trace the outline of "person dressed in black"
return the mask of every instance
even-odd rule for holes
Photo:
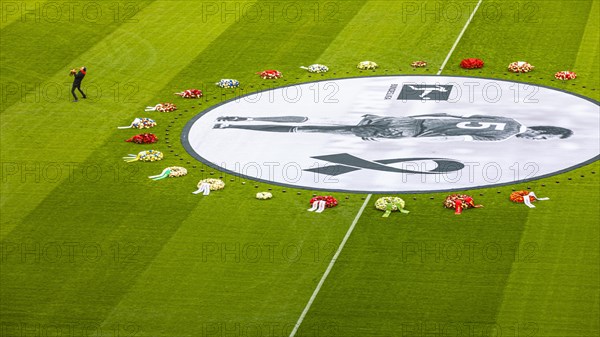
[[[75,68],[70,71],[70,75],[74,76],[74,79],[71,92],[74,98],[73,102],[78,102],[78,98],[75,92],[76,89],[78,89],[84,99],[87,98],[85,94],[81,89],[81,83],[86,74],[87,67],[81,67],[78,72]]]

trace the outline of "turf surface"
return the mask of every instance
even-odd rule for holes
[[[277,85],[318,79],[379,74],[435,74],[465,23],[475,2],[451,2],[454,9],[437,1],[334,1],[281,3],[244,1],[210,2],[160,1],[109,2],[78,1],[74,17],[49,22],[48,12],[21,17],[21,7],[63,2],[16,2],[18,15],[3,1],[0,54],[2,91],[1,132],[2,189],[0,305],[2,336],[50,335],[121,336],[288,336],[366,196],[339,194],[340,206],[319,216],[302,211],[313,192],[260,184],[225,175],[226,190],[204,198],[190,194],[199,178],[222,175],[188,157],[178,141],[184,122],[203,109],[232,96],[212,85],[220,78],[239,78],[244,93],[268,87],[254,72],[275,67],[286,75]],[[471,336],[501,335],[506,336],[597,336],[599,332],[599,255],[598,162],[571,172],[525,184],[469,192],[487,207],[456,217],[439,206],[444,194],[404,196],[412,213],[383,220],[374,208],[368,206],[302,325],[299,336]],[[485,0],[442,73],[516,80],[551,86],[599,100],[599,1],[560,1],[494,2]],[[115,129],[147,114],[160,124],[153,131],[162,140],[154,147],[168,154],[162,164],[124,163],[119,158],[144,147],[122,142],[137,131]],[[534,210],[506,203],[508,192],[528,187],[553,199]],[[90,69],[83,86],[91,98],[70,103],[68,68],[85,64]],[[153,182],[145,177],[159,172],[164,166],[183,164],[192,172],[184,178]],[[505,64],[522,58],[537,66],[531,76],[506,73]],[[180,109],[174,114],[141,113],[143,106],[174,100]],[[201,87],[207,95],[201,102],[177,100],[172,93],[190,87]],[[462,58],[476,56],[488,61],[484,69],[467,72],[457,67]],[[325,75],[310,75],[297,67],[321,62],[333,69]],[[568,69],[578,72],[579,79],[565,83],[552,79],[553,71]],[[357,71],[356,62],[371,58],[382,66],[375,73]],[[254,192],[271,188],[276,197],[266,203],[253,199]],[[430,68],[414,70],[407,65],[417,59],[429,60]],[[252,9],[260,8],[261,17],[243,16]],[[99,6],[103,14],[92,20],[93,6]]]

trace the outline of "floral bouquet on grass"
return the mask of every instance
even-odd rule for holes
[[[411,63],[411,66],[414,68],[420,68],[428,66],[426,61],[419,60],[421,61],[415,61]]]
[[[378,64],[374,62],[370,61],[361,61],[357,66],[358,69],[363,70],[373,70],[377,68],[378,68]]]
[[[338,202],[334,197],[330,196],[317,196],[310,199],[310,203],[312,207],[307,210],[312,212],[319,213],[323,212],[325,208],[331,208],[337,206]]]
[[[135,128],[140,129],[151,128],[157,125],[157,123],[153,120],[149,118],[135,118],[132,123],[128,126],[124,126],[118,127],[118,129],[122,129]]]
[[[472,197],[468,195],[456,194],[451,195],[447,196],[444,202],[444,207],[455,210],[455,214],[461,214],[463,209],[474,208],[479,208],[484,206],[475,204]]]
[[[180,96],[183,98],[190,98],[194,99],[202,97],[203,95],[202,91],[198,89],[189,89],[182,92],[176,93],[175,94]]]
[[[540,198],[536,196],[534,192],[531,192],[524,190],[520,191],[516,191],[511,193],[510,198],[511,201],[517,203],[523,203],[529,207],[530,208],[535,208],[535,206],[531,203],[537,200],[548,200],[550,199],[546,197],[544,198]]]
[[[160,180],[169,177],[179,177],[187,175],[187,169],[183,167],[175,166],[171,166],[173,167],[168,167],[163,170],[159,175],[149,176],[150,179],[155,180]]]
[[[460,64],[461,68],[468,69],[476,69],[481,68],[485,65],[484,64],[483,60],[476,58],[466,58],[468,59],[463,59]]]
[[[265,70],[261,72],[256,73],[263,79],[278,79],[282,77],[282,73],[280,71],[274,70]]]
[[[332,196],[317,196],[310,199],[310,204],[312,205],[315,201],[319,201],[321,200],[325,201],[325,204],[326,208],[330,208],[334,207],[338,205],[338,201]]]
[[[319,64],[314,64],[307,67],[303,66],[299,67],[302,69],[308,70],[308,72],[313,73],[324,73],[329,71],[329,69],[327,66]]]
[[[145,133],[143,134],[139,134],[132,137],[124,141],[129,142],[130,142],[138,144],[148,144],[155,143],[158,139],[154,134],[150,133]]]
[[[410,212],[404,209],[405,205],[404,200],[398,197],[382,197],[377,199],[375,203],[375,207],[379,210],[386,212],[381,217],[387,217],[392,213],[390,212],[398,211],[402,213],[408,213]]]
[[[216,83],[216,85],[222,88],[235,88],[239,87],[240,84],[238,80],[232,79],[221,79],[220,81]]]
[[[532,71],[535,67],[528,63],[524,61],[519,61],[511,63],[508,66],[508,70],[515,73],[526,73]]]
[[[223,189],[225,187],[225,183],[222,180],[213,178],[209,178],[201,180],[200,180],[197,185],[198,189],[194,192],[191,193],[196,194],[198,194],[202,192],[204,195],[209,195],[210,191],[214,191]]]
[[[577,78],[577,74],[575,72],[567,71],[560,71],[556,73],[555,73],[554,77],[559,80],[564,80],[562,81],[575,79]]]
[[[122,158],[127,162],[141,161],[146,162],[150,162],[159,161],[163,159],[163,153],[159,151],[155,150],[145,150],[147,151],[142,151],[140,152],[136,155],[130,154],[126,157]]]
[[[145,111],[147,112],[152,111],[167,112],[171,112],[177,110],[177,108],[175,104],[169,103],[160,103],[154,106],[150,106],[146,107]]]
[[[261,200],[265,200],[273,198],[272,197],[272,193],[268,192],[260,192],[256,194],[256,198]]]

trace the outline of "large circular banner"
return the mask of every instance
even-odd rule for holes
[[[213,107],[194,117],[186,126],[182,135],[183,145],[192,156],[214,168],[247,178],[281,185],[320,190],[384,193],[399,192],[409,193],[458,190],[516,183],[556,174],[584,165],[598,159],[600,148],[600,112],[598,102],[558,90],[529,84],[481,78],[440,76],[379,76],[321,81],[277,88],[239,97]]]

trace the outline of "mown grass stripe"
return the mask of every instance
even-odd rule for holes
[[[135,172],[135,178],[129,185],[113,182],[111,177],[105,177],[91,186],[86,186],[84,181],[60,184],[2,242],[22,242],[28,240],[46,241],[55,238],[69,238],[80,241],[89,240],[108,244],[113,241],[120,242],[137,238],[145,242],[139,256],[140,261],[129,267],[126,275],[110,269],[110,264],[91,265],[86,268],[87,274],[80,276],[78,271],[59,267],[55,271],[46,270],[51,274],[59,270],[63,273],[59,278],[64,282],[59,286],[52,284],[53,293],[50,297],[56,296],[61,300],[43,301],[49,305],[38,308],[35,319],[75,316],[87,319],[106,317],[119,303],[136,280],[150,265],[184,220],[198,203],[198,198],[188,192],[190,179],[194,180],[194,175],[175,182],[176,187],[164,185],[160,187],[145,180],[145,175],[156,172],[146,171],[149,165],[137,164],[141,169]],[[223,34],[218,39],[226,39],[230,33],[240,36],[247,35],[246,41],[256,34],[279,39],[299,34],[303,37],[320,22],[311,22],[295,25],[282,25],[286,27],[273,34],[271,22],[259,27],[235,25],[234,31]],[[192,58],[188,67],[180,72],[178,78],[171,81],[160,94],[155,94],[157,99],[173,93],[172,89],[197,84],[206,64],[202,52],[198,57],[201,63]],[[119,143],[107,142],[105,147],[98,147],[84,164],[115,162],[115,153],[131,147],[119,138]],[[152,204],[153,193],[180,194],[182,199],[162,202],[153,207],[151,212],[163,215],[145,217],[146,210],[134,208],[138,204]],[[25,275],[35,272],[28,266],[20,266],[5,274],[14,286],[20,283],[15,280],[33,284],[40,282],[39,278],[24,280]],[[268,59],[271,64],[278,64],[277,59],[292,59],[297,56],[297,46],[291,46],[286,53],[281,52]],[[16,288],[10,286],[3,298],[4,312],[8,307],[18,305],[16,298],[8,294],[15,294]],[[152,189],[151,194],[135,199],[135,203],[122,203],[123,196],[136,195]],[[105,289],[104,282],[114,283],[115,288],[111,288],[111,296],[96,302]],[[221,55],[216,44],[214,49],[209,52],[215,58],[211,64],[221,64],[224,70],[228,64],[217,62]],[[252,60],[265,56],[262,48],[250,48]],[[203,218],[208,209],[201,206],[194,213],[195,218]],[[90,301],[73,306],[76,298],[80,298],[84,291]],[[77,314],[92,302],[95,308],[82,315]],[[182,102],[180,109],[188,109],[197,102]],[[178,163],[177,158],[172,155],[163,164]],[[237,59],[231,58],[227,60],[232,67],[240,63]],[[253,73],[255,68],[249,65],[242,73]],[[140,227],[134,226],[140,218],[144,218],[144,225]],[[324,47],[330,42],[320,37],[320,45]],[[171,142],[174,150],[179,151],[178,144]],[[353,10],[345,14],[347,20],[352,16]],[[219,70],[215,76],[223,76],[223,70]],[[75,207],[71,207],[76,200],[80,200]],[[167,135],[160,131],[159,138]],[[310,49],[314,51],[316,44],[312,44]],[[62,214],[70,214],[66,220]],[[350,8],[360,7],[361,3]],[[298,57],[294,63],[301,62]],[[244,214],[246,209],[239,209]]]

